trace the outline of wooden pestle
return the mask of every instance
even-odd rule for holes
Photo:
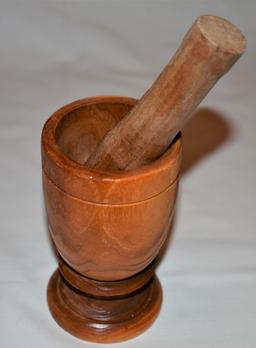
[[[150,162],[163,154],[194,110],[222,75],[226,73],[243,53],[246,47],[246,41],[239,29],[225,19],[211,15],[201,15],[195,22],[185,36],[179,48],[174,56],[166,66],[152,86],[125,117],[111,130],[105,136],[95,151],[87,160],[86,165],[95,168],[105,170],[125,169],[130,170]]]

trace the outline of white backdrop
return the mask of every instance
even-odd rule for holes
[[[0,269],[0,347],[17,347],[58,348],[98,346],[75,339],[56,325],[47,308],[46,289],[48,280],[57,265],[50,244],[44,217],[41,183],[40,152],[40,134],[43,124],[53,111],[67,103],[85,96],[108,94],[140,97],[150,85],[174,52],[185,32],[199,14],[208,13],[224,16],[242,29],[248,40],[248,49],[229,74],[218,83],[202,104],[184,131],[184,161],[174,226],[162,261],[157,271],[163,285],[164,299],[161,314],[151,329],[138,338],[119,345],[123,347],[253,348],[256,342],[256,249],[255,212],[256,127],[255,114],[256,104],[255,45],[256,27],[255,20],[256,2],[247,0],[181,0],[171,1],[51,0],[47,1],[1,0],[0,5],[0,108],[1,198]]]

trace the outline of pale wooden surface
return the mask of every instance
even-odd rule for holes
[[[119,169],[133,169],[150,162],[162,154],[168,147],[178,132],[183,126],[194,110],[211,89],[221,76],[227,72],[245,50],[246,42],[244,37],[240,30],[223,18],[209,15],[205,15],[198,18],[187,33],[175,55],[166,66],[152,86],[127,116],[112,130],[107,134],[101,143],[91,155],[86,163],[89,167],[108,170]]]

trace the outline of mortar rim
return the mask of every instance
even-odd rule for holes
[[[147,164],[135,169],[122,171],[107,171],[89,168],[88,166],[80,164],[69,157],[65,153],[59,146],[55,137],[55,133],[58,126],[62,119],[69,113],[79,108],[84,106],[101,102],[109,103],[113,102],[123,104],[134,105],[138,100],[130,97],[120,96],[105,95],[103,96],[95,96],[79,99],[65,105],[54,112],[48,119],[43,127],[41,139],[42,141],[42,151],[58,166],[74,175],[86,180],[102,181],[107,182],[132,180],[136,178],[157,174],[159,172],[167,170],[171,166],[175,164],[177,166],[177,160],[179,160],[182,146],[181,135],[178,136],[176,140],[164,154],[149,164]],[[178,170],[173,180],[177,180]]]

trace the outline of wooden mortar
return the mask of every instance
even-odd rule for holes
[[[181,140],[180,135],[163,156],[152,163],[139,169],[122,172],[107,172],[89,168],[83,164],[97,146],[107,132],[117,124],[132,107],[137,100],[123,97],[95,97],[80,100],[66,106],[54,113],[46,123],[42,135],[42,151],[43,185],[49,229],[59,254],[59,269],[53,274],[48,286],[48,301],[51,312],[58,324],[73,335],[86,340],[108,343],[126,340],[141,333],[153,322],[159,311],[161,303],[161,289],[158,279],[154,274],[155,260],[167,236],[169,227],[172,219],[177,192],[181,155]]]

